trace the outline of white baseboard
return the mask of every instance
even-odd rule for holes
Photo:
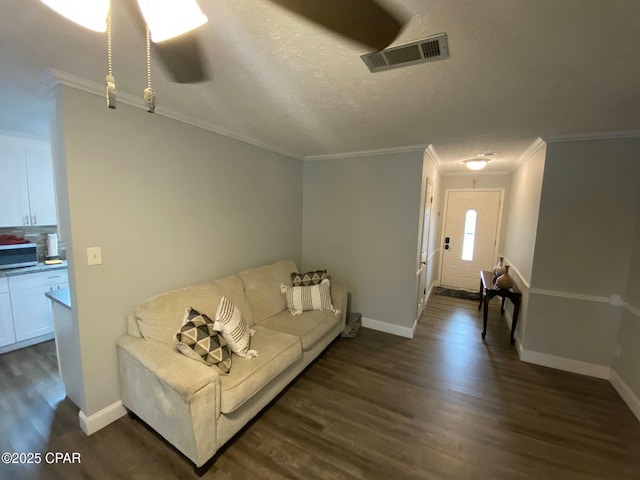
[[[552,355],[528,350],[522,348],[520,351],[520,359],[525,362],[580,374],[603,379],[609,379],[610,373],[610,367]]]
[[[81,428],[87,436],[91,435],[96,432],[117,420],[128,413],[120,400],[111,405],[88,417],[81,410],[79,413],[79,420]]]
[[[609,380],[615,389],[629,407],[640,422],[640,400],[628,386],[613,369],[610,369],[610,373]]]
[[[364,317],[362,317],[362,326],[366,328],[391,334],[407,338],[413,338],[414,329],[416,324],[414,323],[414,328],[405,327]]]

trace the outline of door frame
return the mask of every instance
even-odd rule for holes
[[[427,177],[425,180],[425,198],[424,207],[422,210],[422,223],[421,236],[419,240],[420,246],[420,256],[418,266],[416,273],[418,277],[418,286],[416,298],[416,320],[418,320],[425,309],[429,292],[426,288],[427,276],[430,260],[429,249],[431,245],[430,237],[432,228],[431,225],[433,217],[434,184],[431,178]],[[424,222],[427,212],[429,212],[429,223],[425,226]],[[425,291],[421,293],[421,287],[423,278]],[[422,258],[422,251],[427,251],[424,260]]]
[[[478,192],[500,192],[500,203],[498,211],[498,218],[496,242],[494,248],[494,257],[497,261],[498,255],[501,245],[502,224],[505,202],[504,203],[505,193],[505,188],[447,188],[444,192],[444,201],[440,248],[442,252],[439,264],[438,276],[441,285],[444,259],[444,243],[446,235],[447,216],[448,208],[448,196],[449,192],[469,192],[473,191]],[[478,273],[478,285],[480,281],[479,272]]]

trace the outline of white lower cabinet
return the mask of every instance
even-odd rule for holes
[[[0,347],[11,344],[15,342],[15,334],[12,315],[8,281],[6,278],[0,278]]]
[[[56,270],[9,277],[9,286],[12,322],[15,338],[14,342],[18,343],[40,336],[54,333],[50,301],[45,296],[46,292],[68,287],[68,275],[66,269]]]

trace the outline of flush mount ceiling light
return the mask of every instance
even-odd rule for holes
[[[482,158],[476,158],[472,159],[469,159],[462,162],[471,170],[475,171],[483,169],[487,164],[489,160],[490,159]]]

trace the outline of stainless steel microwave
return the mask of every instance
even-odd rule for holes
[[[18,268],[23,267],[34,266],[38,264],[37,255],[37,248],[35,243],[26,243],[24,244],[0,245],[0,269]]]

